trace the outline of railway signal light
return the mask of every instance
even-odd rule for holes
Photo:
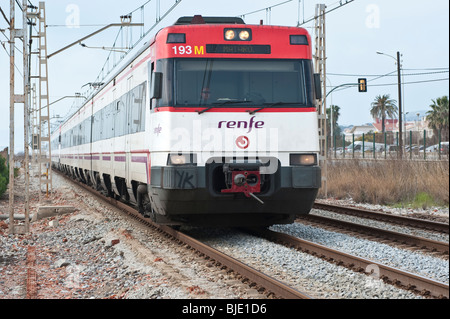
[[[363,93],[367,92],[367,79],[365,78],[360,78],[362,79],[358,79],[358,84],[359,92],[362,93]]]

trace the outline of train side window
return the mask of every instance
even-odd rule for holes
[[[75,145],[75,138],[74,129],[71,129],[70,134],[70,147],[76,146]]]
[[[152,78],[154,70],[154,62],[149,62],[148,65],[148,90],[150,94],[149,95],[149,101],[150,109],[151,111],[153,107],[152,106],[153,99],[152,98]]]
[[[115,137],[119,137],[125,135],[128,121],[127,120],[126,98],[126,94],[123,97],[118,100],[115,104],[115,108],[114,129],[114,135]]]
[[[147,84],[145,81],[140,87],[141,96],[140,113],[140,132],[141,132],[145,131],[146,111],[146,95],[147,97],[146,90]]]
[[[137,87],[130,92],[130,116],[129,131],[128,133],[132,134],[138,132],[138,124],[139,126],[138,118],[136,118],[136,114],[138,113],[138,106],[136,102],[137,98],[138,98],[137,94]]]
[[[152,92],[151,90],[152,98],[155,99],[161,99],[162,97],[162,89],[163,73],[161,72],[153,72],[152,79]]]
[[[103,137],[104,140],[114,137],[114,103],[107,105],[103,114],[104,123],[104,127],[105,127],[103,131],[104,132]]]
[[[131,92],[131,133],[136,133],[144,131],[145,125],[145,100],[146,94],[145,90],[147,83],[145,82],[135,88]]]
[[[101,110],[94,114],[94,115],[92,119],[92,142],[96,142],[100,140],[101,140]]]
[[[77,146],[80,145],[82,145],[83,140],[84,130],[83,124],[84,123],[80,124],[78,128],[77,141]]]
[[[103,138],[104,132],[103,134],[105,122],[104,121],[104,117],[105,109],[102,109],[99,113],[98,121],[99,125],[98,138],[98,140],[103,140]]]
[[[121,128],[123,125],[123,123],[120,117],[120,100],[119,100],[114,103],[115,105],[114,114],[115,112],[114,121],[114,137],[118,137],[121,136],[122,131]]]
[[[92,141],[92,136],[91,138],[92,132],[92,117],[88,117],[85,121],[85,131],[84,142],[85,144],[93,142]]]

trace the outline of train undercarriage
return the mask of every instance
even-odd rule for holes
[[[134,181],[128,182],[123,178],[102,174],[65,165],[58,165],[54,167],[76,180],[86,184],[110,197],[136,207],[141,214],[160,224],[171,225],[224,226],[266,226],[292,223],[298,214],[309,214],[321,184],[321,172],[319,167],[279,167],[274,174],[261,174],[261,165],[249,164],[223,164],[214,162],[203,167],[153,167],[151,185]]]

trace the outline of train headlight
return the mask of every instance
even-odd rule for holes
[[[168,166],[192,166],[196,165],[196,156],[193,154],[169,154],[168,159]]]
[[[227,30],[225,33],[225,39],[230,41],[235,39],[236,35],[234,30]]]
[[[239,34],[239,38],[244,41],[246,41],[250,38],[250,34],[249,31],[245,30],[241,31]]]
[[[313,166],[317,165],[317,155],[315,154],[291,154],[290,157],[290,165],[293,166]]]
[[[252,29],[248,28],[244,29],[238,28],[228,28],[224,29],[224,39],[227,41],[251,41],[252,39]]]

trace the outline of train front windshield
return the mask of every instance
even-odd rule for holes
[[[246,107],[251,106],[262,107],[310,107],[313,103],[311,62],[306,60],[267,60],[245,59],[176,59],[165,63],[169,74],[173,74],[174,79],[169,79],[167,87],[174,88],[166,91],[167,102],[179,107],[194,107],[203,106],[211,108],[224,106],[231,107]],[[172,66],[174,71],[170,73]]]

